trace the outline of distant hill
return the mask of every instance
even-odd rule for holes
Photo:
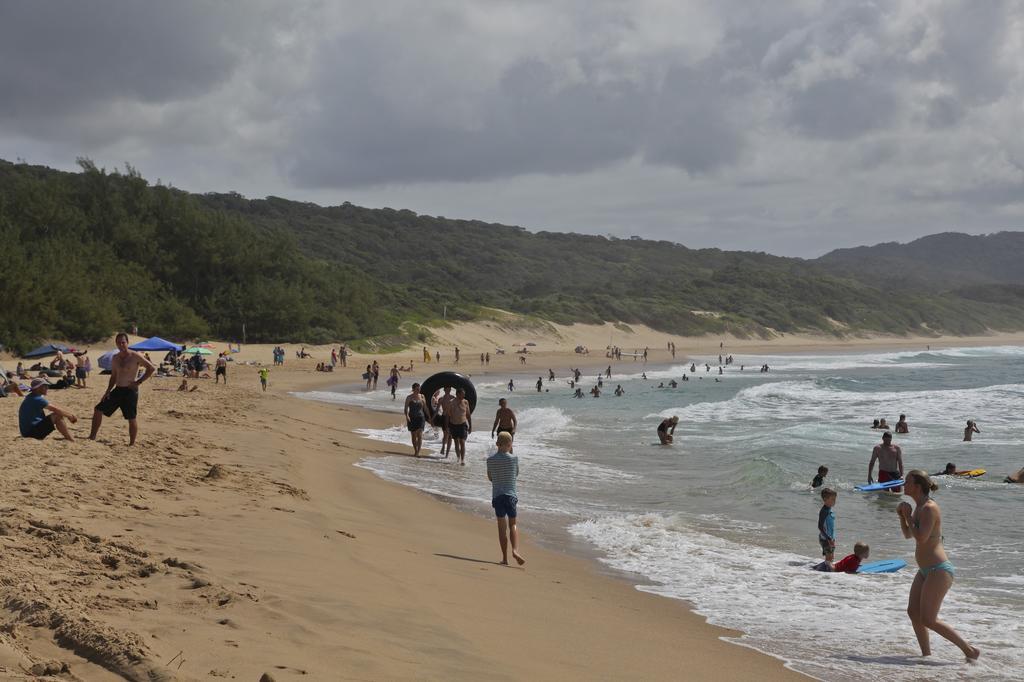
[[[832,273],[870,283],[884,283],[889,286],[918,290],[947,291],[969,286],[988,285],[1024,285],[1024,232],[1002,232],[986,235],[969,235],[961,233],[948,232],[923,237],[905,244],[890,243],[835,250],[813,261]]]
[[[108,173],[84,159],[80,174],[0,161],[0,242],[5,248],[5,269],[0,281],[0,344],[21,350],[44,337],[90,341],[136,321],[141,332],[186,339],[211,334],[230,339],[324,343],[371,338],[376,348],[397,347],[428,338],[420,325],[485,317],[489,306],[563,323],[612,321],[639,322],[675,335],[720,334],[772,336],[775,332],[975,334],[990,330],[1024,330],[1024,292],[1020,267],[1021,235],[1013,232],[979,238],[944,234],[907,244],[840,250],[813,261],[756,253],[687,248],[670,242],[524,230],[520,227],[419,215],[407,210],[361,208],[348,203],[330,208],[273,197],[251,200],[236,194],[195,194],[148,183],[134,171]]]

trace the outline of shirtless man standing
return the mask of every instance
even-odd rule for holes
[[[118,351],[111,359],[111,373],[107,389],[94,409],[90,436],[90,440],[95,440],[104,416],[111,416],[116,410],[120,409],[124,418],[129,421],[129,445],[134,445],[138,433],[137,415],[138,387],[155,372],[155,366],[140,353],[128,349],[128,335],[122,331],[115,338]],[[139,379],[138,373],[140,366],[144,368],[144,375]]]
[[[451,404],[455,401],[455,397],[451,393],[451,387],[444,387],[443,394],[438,401],[438,411],[442,417],[440,424],[443,432],[442,447],[442,453],[445,458],[449,456],[452,445],[452,438],[447,417],[451,408]]]
[[[903,479],[904,470],[901,447],[892,444],[892,434],[887,431],[882,435],[882,443],[874,447],[869,464],[868,477],[868,483],[874,483],[873,472],[876,459],[879,464],[879,483]],[[901,492],[901,487],[894,487],[889,491],[897,493]]]
[[[472,429],[469,401],[465,399],[465,391],[460,387],[456,392],[454,399],[449,403],[450,407],[446,411],[449,435],[454,443],[458,460],[461,465],[465,466],[465,442]]]
[[[514,438],[515,431],[517,426],[517,419],[515,413],[507,405],[507,401],[504,397],[499,400],[499,405],[492,428],[492,438],[494,438],[496,433],[504,431],[507,432]]]

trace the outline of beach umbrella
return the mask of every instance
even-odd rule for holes
[[[99,356],[97,363],[100,368],[104,370],[112,370],[112,362],[113,356],[117,354],[119,351],[115,349],[106,352]]]
[[[183,353],[186,354],[190,354],[211,355],[214,353],[210,350],[200,346],[197,346],[186,349]]]
[[[129,346],[130,350],[143,351],[180,351],[183,346],[163,339],[159,337],[154,336]]]
[[[63,344],[46,344],[31,351],[23,356],[26,359],[32,359],[45,357],[55,355],[59,352],[64,353],[68,353],[72,350]]]

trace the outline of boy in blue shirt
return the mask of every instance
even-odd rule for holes
[[[526,561],[518,552],[517,509],[518,496],[517,498],[516,482],[519,472],[518,457],[511,454],[513,438],[509,432],[501,431],[497,437],[497,452],[486,459],[486,463],[488,480],[492,481],[492,503],[497,519],[499,542],[502,554],[501,565],[508,565],[508,544],[511,539],[512,555],[519,565],[523,565]]]
[[[49,384],[41,378],[32,380],[29,394],[25,397],[19,408],[19,431],[23,437],[43,440],[56,429],[66,440],[73,441],[65,420],[76,423],[78,418],[70,412],[46,400],[45,396],[48,392]],[[47,409],[52,413],[49,415],[44,414]]]
[[[835,537],[835,516],[832,509],[837,500],[837,492],[830,488],[823,488],[820,494],[824,503],[819,512],[818,521],[819,541],[826,562],[830,564],[834,561]]]

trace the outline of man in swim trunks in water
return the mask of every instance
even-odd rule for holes
[[[904,470],[902,458],[902,452],[899,446],[892,444],[892,434],[887,431],[882,435],[882,443],[874,447],[869,464],[868,477],[869,484],[874,482],[873,473],[876,459],[879,465],[879,473],[878,482],[883,483],[902,479]],[[897,486],[890,490],[896,493],[901,492],[901,488]]]
[[[492,439],[497,432],[508,432],[514,438],[515,431],[517,426],[517,419],[515,413],[507,405],[507,401],[504,397],[499,400],[499,407],[496,413],[494,423],[492,426]]]
[[[418,458],[422,445],[423,428],[428,411],[424,396],[420,392],[420,383],[413,383],[410,392],[405,401],[404,412],[414,451],[414,456]]]
[[[899,419],[895,426],[895,432],[899,434],[909,434],[909,427],[906,418],[906,414],[900,414]]]
[[[964,430],[963,442],[971,442],[974,433],[980,433],[980,431],[973,420],[968,420],[967,425]]]
[[[450,407],[446,410],[449,434],[454,443],[458,460],[461,465],[465,466],[465,442],[472,429],[469,402],[465,398],[465,391],[461,388],[457,388],[454,399],[450,403]]]
[[[119,352],[111,357],[111,373],[107,389],[94,409],[90,436],[90,440],[95,440],[104,416],[110,416],[120,408],[124,418],[129,421],[129,445],[134,445],[138,433],[137,414],[138,392],[139,386],[153,375],[156,367],[140,353],[128,349],[128,335],[121,331],[115,338]],[[138,378],[139,366],[144,368],[144,374]]]

